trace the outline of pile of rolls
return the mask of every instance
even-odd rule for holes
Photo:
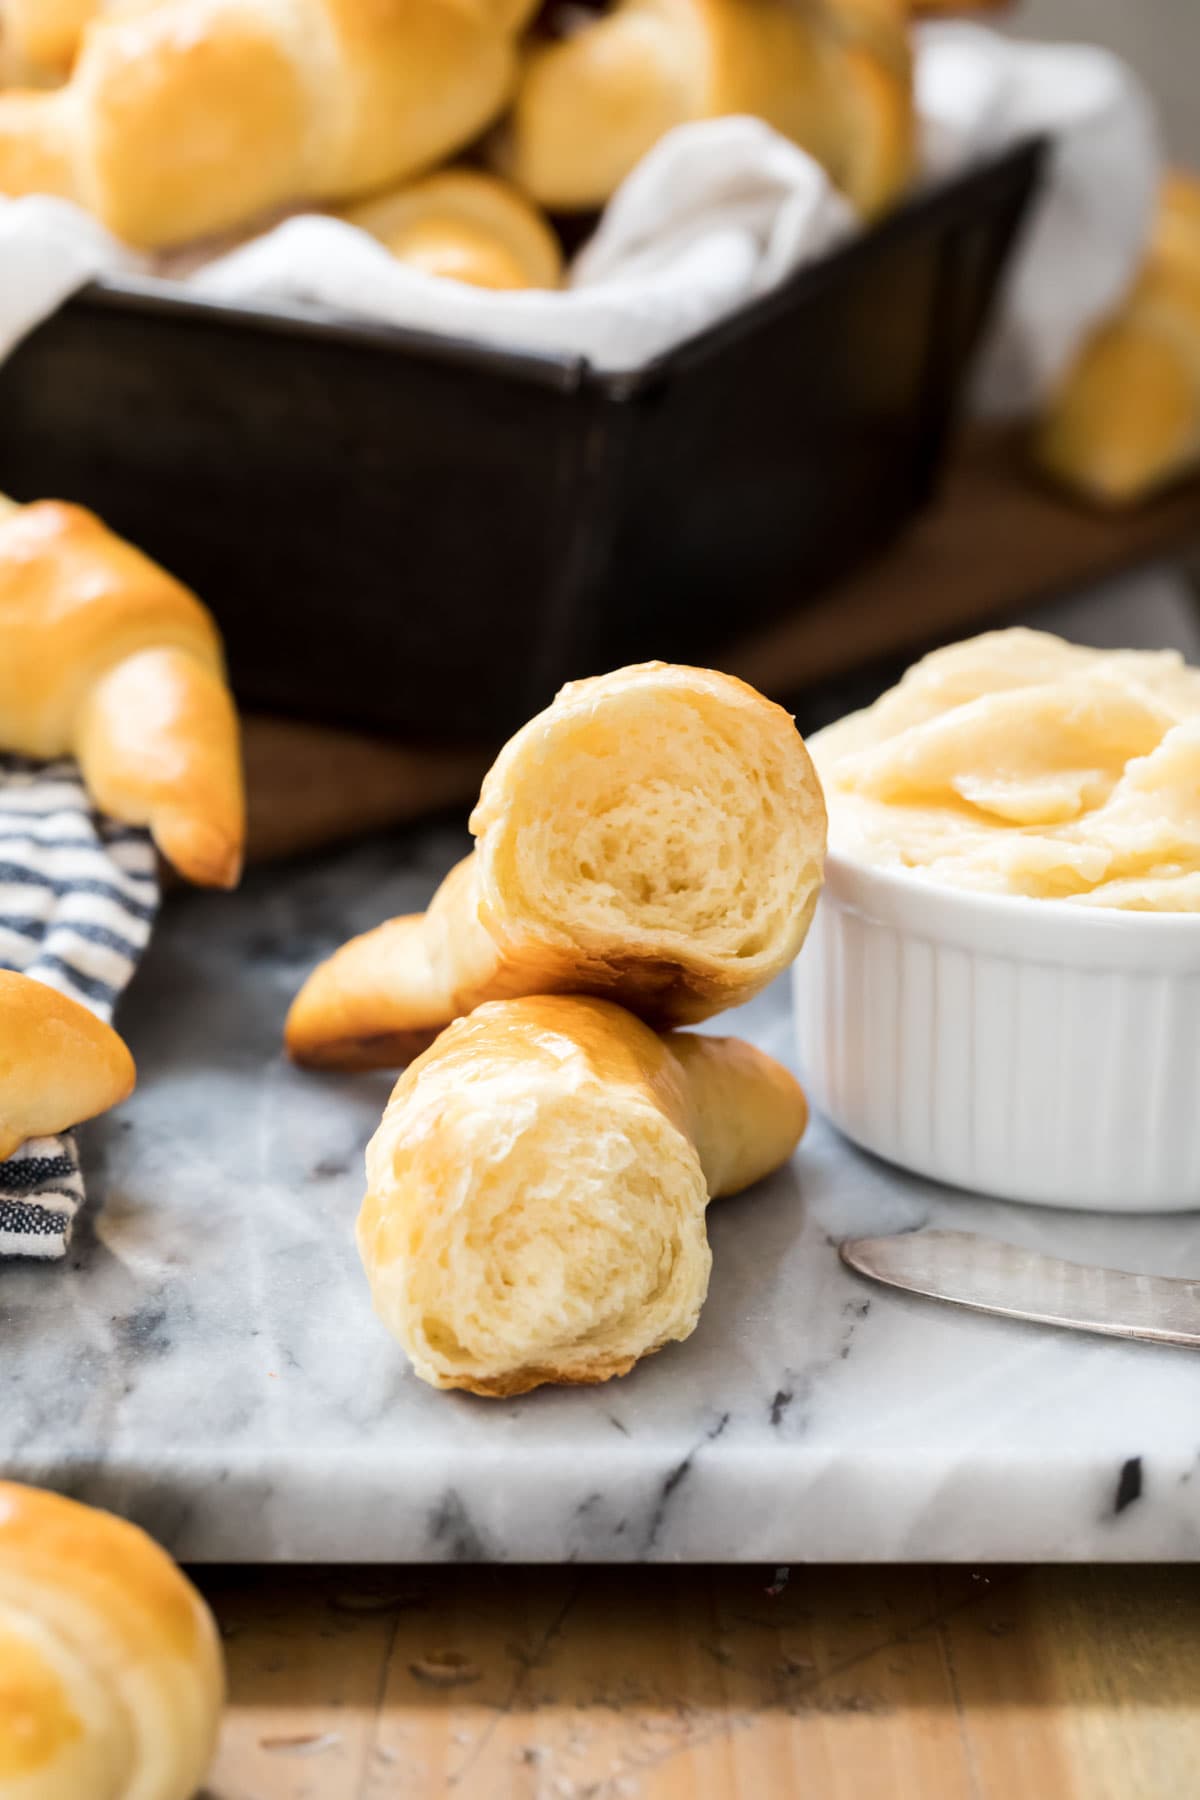
[[[0,195],[50,194],[79,201],[124,242],[155,253],[251,232],[293,207],[323,207],[376,237],[396,258],[428,273],[491,289],[556,289],[564,278],[563,250],[655,143],[675,126],[735,113],[757,116],[817,158],[865,221],[879,217],[903,196],[916,170],[911,18],[968,9],[955,0],[0,0]],[[1124,305],[1086,344],[1039,426],[1035,452],[1044,471],[1093,505],[1122,506],[1151,494],[1200,464],[1200,184],[1182,175],[1168,181],[1144,273]]]
[[[865,217],[880,213],[900,195],[912,171],[914,138],[907,0],[625,0],[587,7],[565,0],[106,0],[0,0],[0,195],[51,194],[78,200],[120,239],[146,250],[163,250],[246,228],[296,204],[327,206],[379,237],[396,254],[426,269],[490,287],[554,287],[561,280],[562,254],[546,215],[597,211],[656,140],[675,125],[737,112],[758,115],[819,158]]]

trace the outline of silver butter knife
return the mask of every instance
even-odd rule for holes
[[[840,1246],[841,1259],[854,1271],[887,1285],[993,1315],[1075,1330],[1181,1347],[1200,1348],[1200,1281],[1129,1273],[1069,1262],[982,1236],[949,1230],[930,1230],[885,1237],[850,1240]]]

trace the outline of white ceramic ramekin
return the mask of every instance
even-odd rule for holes
[[[1200,1208],[1200,915],[1128,913],[960,891],[830,854],[822,900],[794,976],[801,1065],[812,1101],[851,1139],[882,1157],[937,1180],[998,1197],[1068,1207],[1126,1212]]]

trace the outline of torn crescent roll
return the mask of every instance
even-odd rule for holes
[[[358,1243],[378,1314],[409,1354],[418,1375],[432,1385],[492,1396],[516,1395],[546,1383],[595,1383],[626,1373],[640,1357],[692,1333],[707,1290],[710,1262],[704,1215],[709,1198],[738,1192],[786,1162],[807,1124],[806,1099],[791,1075],[766,1055],[737,1040],[685,1034],[660,1036],[608,1001],[547,996],[486,1005],[454,1025],[401,1077],[367,1153],[368,1190],[358,1225]]]
[[[148,826],[161,852],[186,878],[203,885],[232,887],[240,875],[245,827],[238,722],[225,677],[221,642],[212,618],[191,592],[82,508],[47,500],[20,508],[0,501],[0,747],[39,759],[74,754],[98,809],[124,822]]]
[[[751,998],[792,961],[804,940],[821,884],[826,825],[823,794],[803,743],[788,713],[731,676],[673,665],[645,664],[570,685],[508,743],[486,778],[471,823],[477,849],[446,878],[425,915],[401,918],[352,941],[314,972],[294,1003],[286,1027],[287,1048],[296,1060],[317,1067],[368,1068],[404,1062],[453,1018],[490,999],[569,992],[609,995],[658,1027],[695,1022]]]
[[[133,1060],[121,1037],[84,1007],[37,980],[0,969],[0,1162],[7,1158],[28,1139],[58,1134],[110,1109],[132,1093],[136,1077]]]
[[[207,1606],[172,1561],[145,1533],[115,1516],[41,1490],[0,1481],[0,1793],[8,1800],[192,1800],[206,1774],[215,1745],[224,1684],[219,1638]]]

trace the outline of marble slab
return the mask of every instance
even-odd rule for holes
[[[616,1383],[495,1402],[429,1391],[373,1317],[350,1234],[361,1191],[360,1154],[387,1097],[387,1077],[319,1078],[288,1068],[278,1052],[283,1010],[304,972],[348,932],[421,903],[465,841],[454,831],[429,829],[250,878],[237,897],[175,896],[122,1016],[142,1073],[134,1102],[84,1135],[93,1200],[67,1265],[0,1264],[0,1470],[112,1506],[142,1522],[186,1560],[622,1560],[1191,1559],[1200,1555],[1200,1357],[987,1320],[869,1287],[839,1266],[839,1237],[930,1223],[978,1229],[1083,1260],[1200,1276],[1200,1217],[1128,1220],[1022,1209],[935,1190],[857,1154],[818,1122],[789,1169],[754,1193],[712,1209],[713,1287],[697,1333]],[[785,982],[728,1022],[786,1059],[791,1055],[788,989]]]

